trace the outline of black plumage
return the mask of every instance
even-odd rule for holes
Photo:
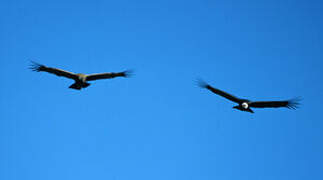
[[[230,94],[219,89],[215,88],[201,80],[199,80],[198,83],[199,86],[207,89],[214,93],[223,97],[238,104],[238,106],[234,106],[233,108],[243,111],[254,113],[252,109],[249,107],[256,108],[278,108],[283,107],[291,109],[295,109],[298,108],[299,103],[299,99],[295,99],[280,101],[251,101],[247,99],[244,99],[238,98]]]
[[[86,81],[92,81],[102,79],[109,79],[119,77],[128,77],[131,73],[131,71],[127,71],[119,72],[115,73],[115,72],[104,73],[90,74],[88,75],[79,73],[79,74],[74,73],[66,71],[61,69],[49,67],[47,67],[41,64],[34,62],[32,62],[30,69],[37,72],[41,72],[41,71],[50,73],[54,74],[58,76],[62,76],[67,78],[72,79],[76,82],[70,86],[68,87],[73,89],[80,90],[89,86],[91,84]]]

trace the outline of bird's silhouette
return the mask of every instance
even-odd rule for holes
[[[299,99],[295,99],[280,101],[251,101],[247,99],[244,99],[238,98],[234,96],[219,89],[213,87],[205,82],[201,80],[198,80],[198,85],[203,88],[210,90],[212,92],[238,104],[239,105],[232,107],[241,111],[245,111],[247,112],[254,113],[254,111],[250,108],[278,108],[283,107],[291,109],[295,109],[298,107],[299,103]]]
[[[109,79],[117,77],[127,77],[130,75],[131,71],[115,72],[104,73],[90,74],[84,74],[78,73],[78,74],[70,72],[60,69],[57,68],[47,67],[41,64],[34,62],[32,62],[30,69],[37,72],[41,72],[41,71],[50,73],[54,74],[58,76],[62,76],[67,78],[72,79],[76,82],[70,86],[68,87],[73,89],[80,90],[89,86],[91,84],[87,82],[89,81],[99,80],[102,79]]]

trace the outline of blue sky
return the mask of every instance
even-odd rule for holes
[[[323,178],[322,117],[321,103],[323,99],[322,71],[323,23],[323,2],[318,0],[301,1],[275,0],[177,1],[172,0],[67,1],[29,1],[5,0],[0,2],[0,65],[1,69],[0,108],[0,180],[43,180],[98,179],[127,180],[131,179],[146,180],[211,180],[215,179],[228,180],[262,180],[309,179],[318,180]],[[254,100],[277,100],[293,98],[299,96],[303,98],[301,107],[297,110],[281,109],[255,109],[255,115],[232,109],[233,103],[197,87],[195,80],[200,77],[215,87],[228,91],[237,96]],[[73,81],[46,73],[37,73],[29,70],[30,60],[79,73],[113,72],[134,69],[134,77],[97,81],[81,92],[67,88]]]

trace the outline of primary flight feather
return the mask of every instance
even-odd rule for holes
[[[74,73],[66,71],[61,69],[49,67],[46,66],[35,62],[32,62],[30,69],[37,72],[41,72],[41,71],[50,73],[54,74],[58,76],[62,76],[67,78],[72,79],[76,82],[70,86],[68,87],[73,89],[80,90],[89,86],[91,84],[86,81],[90,81],[102,79],[109,79],[117,77],[129,77],[131,71],[116,72],[104,73],[90,74],[88,75],[79,73],[79,74]]]

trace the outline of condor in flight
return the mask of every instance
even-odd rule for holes
[[[239,104],[238,106],[234,106],[233,108],[243,111],[254,113],[251,107],[254,108],[274,108],[285,107],[291,109],[295,109],[298,107],[299,103],[298,104],[299,99],[288,100],[282,101],[252,101],[245,99],[241,99],[236,97],[221,90],[217,89],[206,83],[200,80],[198,83],[200,87],[205,88],[216,94],[221,96],[227,99]]]
[[[63,70],[55,68],[47,67],[41,64],[40,64],[33,62],[31,63],[33,63],[30,68],[31,69],[34,71],[38,72],[42,71],[54,74],[58,76],[61,76],[72,79],[76,82],[70,86],[68,87],[70,88],[78,90],[80,90],[89,86],[91,84],[86,81],[92,81],[102,79],[109,79],[117,77],[127,77],[130,75],[130,71],[126,71],[114,73],[114,72],[107,73],[89,74],[90,75],[82,74],[77,74]]]

